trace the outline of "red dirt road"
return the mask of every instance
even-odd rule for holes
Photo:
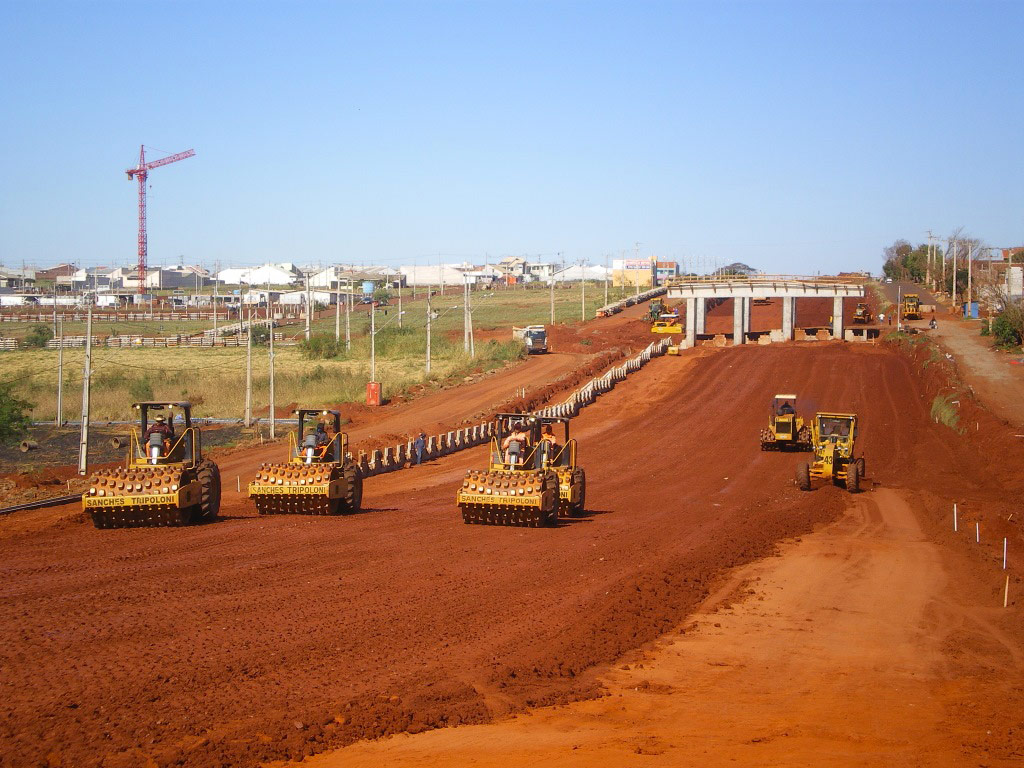
[[[800,392],[809,408],[855,409],[863,418],[860,444],[867,456],[869,475],[881,483],[928,490],[917,497],[920,509],[937,517],[948,499],[969,497],[972,514],[1004,514],[1021,485],[1014,472],[997,479],[969,441],[930,421],[919,378],[906,359],[882,349],[823,343],[731,349],[657,360],[573,420],[590,483],[588,514],[551,531],[463,526],[451,499],[465,469],[484,463],[484,448],[457,454],[425,467],[367,480],[364,514],[341,518],[255,517],[245,502],[229,503],[217,524],[187,529],[99,531],[73,520],[0,540],[0,765],[184,766],[254,765],[262,760],[292,758],[385,733],[483,721],[518,709],[597,693],[597,668],[675,628],[720,582],[724,570],[769,554],[776,542],[839,516],[851,497],[835,487],[801,495],[790,483],[796,456],[758,452],[756,438],[771,394],[786,389]],[[1021,451],[1010,443],[1003,457],[1020,467]]]

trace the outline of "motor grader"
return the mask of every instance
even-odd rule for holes
[[[814,462],[798,464],[796,472],[796,482],[801,490],[808,491],[812,489],[812,480],[822,480],[835,484],[842,484],[852,493],[858,492],[866,469],[864,456],[855,456],[855,442],[857,434],[857,414],[831,413],[817,413],[811,425]]]
[[[296,429],[289,432],[288,461],[280,463],[262,463],[255,479],[248,487],[248,495],[254,502],[259,514],[312,514],[333,515],[360,511],[363,479],[347,453],[347,435],[340,430],[341,422],[340,412],[333,410],[298,409],[293,412],[297,421]]]
[[[471,470],[467,472],[456,499],[465,523],[539,527],[554,524],[559,516],[573,516],[582,513],[585,507],[586,485],[585,471],[577,463],[577,444],[569,435],[568,419],[520,414],[503,413],[496,415],[496,432],[490,442],[490,460],[487,470]],[[562,443],[542,439],[544,426],[558,427],[562,434]],[[515,452],[505,438],[515,438],[519,450]]]
[[[903,295],[902,300],[901,311],[902,319],[907,320],[919,320],[922,318],[921,311],[921,302],[918,294],[910,293]]]
[[[810,451],[812,436],[811,429],[796,412],[797,395],[793,394],[776,394],[772,400],[767,427],[760,430],[761,451],[782,450]]]
[[[183,525],[214,520],[219,512],[221,491],[219,467],[212,461],[203,457],[200,429],[192,424],[190,403],[141,402],[132,405],[139,413],[139,429],[132,428],[129,438],[129,450],[123,467],[95,471],[90,479],[89,488],[83,495],[83,511],[88,512],[96,528],[109,528]],[[171,429],[171,435],[149,429],[151,416],[156,413],[152,421],[165,421]],[[180,413],[183,428],[179,436],[173,436],[175,411]]]

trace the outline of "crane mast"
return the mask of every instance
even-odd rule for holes
[[[195,156],[195,152],[192,148],[154,161],[146,162],[145,149],[143,144],[140,148],[139,163],[137,167],[126,171],[128,178],[137,180],[138,184],[138,290],[140,294],[145,292],[145,284],[147,265],[148,244],[146,226],[147,217],[146,184],[148,173],[151,169]]]

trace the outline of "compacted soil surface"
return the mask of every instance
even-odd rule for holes
[[[944,544],[992,569],[994,536],[1020,541],[1017,518],[997,527],[1013,510],[1022,450],[1010,437],[998,447],[1007,463],[994,470],[972,439],[931,422],[923,377],[910,360],[891,350],[836,342],[708,350],[657,359],[572,420],[588,479],[587,511],[551,530],[464,526],[453,500],[465,470],[486,464],[484,446],[367,482],[363,513],[335,518],[258,517],[242,495],[226,493],[221,522],[183,529],[97,530],[73,512],[54,510],[34,523],[0,537],[0,766],[238,766],[301,758],[366,738],[488,721],[535,707],[589,699],[610,690],[609,666],[677,628],[728,581],[730,569],[775,553],[777,543],[852,514],[914,528],[907,515],[889,518],[872,490],[858,497],[832,486],[801,494],[791,482],[798,455],[760,452],[757,440],[772,394],[797,391],[806,409],[852,410],[861,416],[859,447],[877,487],[912,490],[912,516],[926,532],[944,523],[952,500],[986,531],[986,548],[960,536]],[[752,686],[789,685],[793,695],[818,696],[809,679],[802,688],[778,635],[764,653],[789,665],[744,657],[739,648],[779,628],[759,628],[752,619],[733,633],[733,650],[724,649],[718,661],[761,665]],[[869,660],[890,642],[932,671],[936,641],[908,629],[865,641]],[[743,681],[719,695],[704,673],[699,706],[720,706]],[[924,598],[917,594],[903,612],[890,604],[887,616],[917,621]],[[808,610],[808,630],[827,608],[795,600],[779,611]],[[233,454],[230,458],[243,486],[259,463]],[[892,562],[893,572],[933,565],[925,555]],[[975,590],[993,605],[1001,595],[1001,575],[993,571],[992,586]],[[853,564],[835,570],[833,579],[851,578],[868,559],[844,555]],[[860,626],[851,621],[821,638],[825,645]],[[958,713],[968,720],[997,706],[988,701]],[[852,662],[829,674],[857,676],[862,668]],[[839,685],[820,704],[834,707],[844,692]],[[1003,670],[983,668],[993,676],[1020,661],[1007,650]],[[663,749],[658,735],[635,749]],[[984,618],[998,629],[1010,612]],[[645,677],[648,686],[686,686]],[[920,580],[933,585],[940,577],[928,570]],[[458,410],[460,392],[447,393]]]

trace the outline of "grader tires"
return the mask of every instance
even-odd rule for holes
[[[862,457],[856,459],[856,463],[858,467],[858,474],[860,479],[865,478],[866,474],[866,466],[865,459]]]
[[[796,483],[801,491],[811,491],[810,468],[808,463],[802,463],[797,466],[796,473]]]
[[[848,464],[846,485],[847,489],[850,493],[858,493],[860,486],[860,467],[858,462],[855,461]]]

